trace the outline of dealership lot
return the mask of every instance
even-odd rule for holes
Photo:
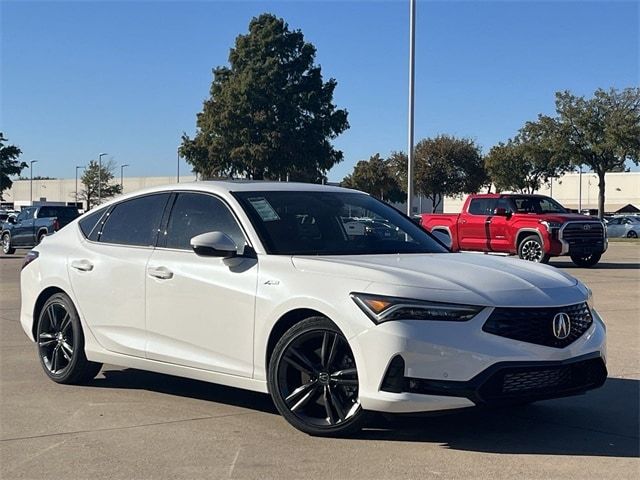
[[[640,474],[639,448],[640,356],[640,245],[636,242],[614,242],[595,269],[578,269],[567,259],[554,259],[552,264],[582,279],[594,291],[596,306],[607,322],[609,379],[602,389],[577,397],[542,402],[518,409],[470,410],[438,416],[376,418],[369,429],[350,439],[322,439],[309,437],[293,429],[276,412],[268,396],[184,379],[109,366],[88,386],[58,386],[44,377],[33,348],[18,325],[20,255],[0,257],[0,476],[4,478],[337,478],[633,478]]]

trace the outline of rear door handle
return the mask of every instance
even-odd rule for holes
[[[71,267],[77,270],[82,271],[91,271],[93,268],[93,264],[89,261],[85,259],[81,259],[83,260],[73,260],[71,263]]]
[[[163,266],[158,267],[149,267],[147,271],[149,276],[156,278],[165,280],[173,278],[173,273],[167,268]]]

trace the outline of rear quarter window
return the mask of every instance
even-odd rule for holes
[[[100,228],[96,228],[105,213],[106,213],[107,209],[103,208],[88,213],[82,216],[78,223],[80,229],[85,237],[93,241],[97,236],[97,232]]]

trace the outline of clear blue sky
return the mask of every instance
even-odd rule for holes
[[[354,163],[379,151],[383,156],[394,150],[406,150],[408,59],[408,1],[245,2],[241,1],[155,2],[43,2],[2,0],[1,4],[2,72],[0,130],[23,149],[23,160],[39,159],[35,174],[73,178],[74,168],[107,151],[117,164],[130,163],[127,175],[175,175],[176,150],[182,132],[195,133],[195,117],[209,91],[212,67],[225,64],[236,35],[246,32],[251,17],[268,11],[284,18],[293,29],[301,29],[318,50],[317,59],[326,78],[333,77],[338,81],[335,99],[338,106],[348,109],[351,128],[334,142],[345,154],[345,161],[332,169],[328,178],[335,182],[351,171]],[[416,138],[445,133],[475,138],[486,152],[492,145],[513,135],[525,121],[553,111],[554,92],[565,88],[587,96],[599,87],[627,87],[639,85],[639,3],[635,1],[559,1],[417,2]]]

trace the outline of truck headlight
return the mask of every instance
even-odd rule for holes
[[[368,294],[360,293],[352,293],[351,297],[367,316],[377,323],[395,320],[420,320],[443,321],[469,321],[485,307],[444,303]]]
[[[550,222],[545,220],[543,220],[539,222],[545,226],[545,227],[549,233],[559,230],[562,226],[562,223],[556,222]]]

